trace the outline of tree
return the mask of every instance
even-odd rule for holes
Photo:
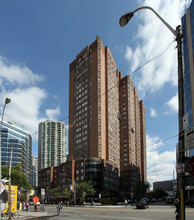
[[[150,188],[150,184],[147,182],[145,182],[141,180],[137,181],[137,182],[135,186],[134,192],[135,192],[138,199],[142,198],[141,197],[146,195],[149,188]]]
[[[59,187],[55,187],[57,188],[54,188],[50,190],[49,191],[49,195],[52,196],[60,196],[61,194],[61,188]]]
[[[94,189],[91,181],[87,182],[83,182],[79,184],[76,185],[76,193],[77,197],[78,197],[82,198],[82,202],[84,200],[84,196],[87,196],[92,197],[96,192]]]
[[[14,185],[18,186],[19,187],[21,186],[28,190],[30,190],[32,188],[28,181],[27,180],[26,176],[25,174],[21,172],[21,166],[23,165],[18,165],[14,167],[12,167],[11,172],[11,184]],[[2,167],[2,178],[6,178],[9,179],[9,168],[8,166],[6,167]]]
[[[66,198],[70,198],[71,194],[67,188],[65,188],[63,194],[64,192],[64,194]]]
[[[168,193],[167,193],[162,189],[159,188],[155,190],[148,193],[148,197],[151,199],[163,199],[168,196]]]

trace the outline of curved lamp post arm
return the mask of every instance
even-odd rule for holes
[[[184,131],[183,127],[184,107],[184,89],[183,68],[183,64],[182,55],[183,57],[182,50],[182,40],[183,36],[182,29],[181,25],[178,25],[175,30],[152,8],[148,6],[142,6],[144,7],[140,7],[133,11],[131,11],[125,14],[120,18],[119,23],[121,27],[125,26],[133,16],[136,11],[143,9],[148,9],[152,11],[162,22],[173,34],[176,38],[177,43],[178,73],[178,90],[179,116],[179,137],[178,152],[179,154],[178,163],[184,164],[185,162],[185,156],[184,154],[185,150]],[[183,172],[182,174],[181,172],[177,178],[179,183],[180,199],[180,212],[181,220],[185,220],[185,209],[184,200],[185,180],[185,173]]]
[[[133,17],[134,13],[142,9],[148,9],[152,11],[167,27],[176,37],[177,35],[177,34],[175,30],[159,15],[154,9],[148,6],[144,6],[140,7],[123,15],[121,17],[119,21],[120,26],[122,27],[126,25],[132,17]]]

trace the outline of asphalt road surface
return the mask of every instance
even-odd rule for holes
[[[66,207],[64,206],[59,216],[57,216],[57,210],[56,205],[52,205],[54,206],[47,206],[45,207],[48,214],[48,215],[49,216],[40,218],[46,220],[54,219],[77,220],[170,220],[175,219],[174,210],[175,212],[175,207],[173,206],[152,206],[152,205],[147,209],[138,209],[137,210],[135,206],[126,206],[128,207],[121,206],[117,206],[105,207],[101,206],[97,207]],[[194,208],[186,208],[186,220],[194,220]]]

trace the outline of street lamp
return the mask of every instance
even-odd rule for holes
[[[6,105],[10,103],[11,101],[11,99],[7,98],[6,97],[5,101],[2,113],[1,123],[0,130],[0,195],[1,193],[2,186],[1,181],[1,132],[3,124],[3,121],[4,113]],[[0,202],[0,212],[2,211],[1,208],[1,199]],[[1,213],[0,214],[0,220],[1,220]]]
[[[74,194],[74,202],[76,206],[76,184],[75,179],[73,182],[72,179],[68,179],[68,181],[71,181],[72,185],[72,190]]]
[[[183,77],[183,73],[182,46],[182,39],[183,35],[182,32],[182,28],[179,24],[175,30],[157,13],[154,9],[148,6],[142,6],[133,11],[131,11],[127,13],[120,17],[119,23],[121,27],[125,26],[133,16],[135,12],[136,12],[142,9],[148,9],[152,11],[173,34],[175,37],[176,42],[177,40],[177,48],[178,68],[178,90],[179,110],[179,135],[178,154],[178,163],[182,164],[183,165],[185,161],[185,157],[184,134],[183,124],[184,108],[184,86]],[[178,174],[179,185],[180,195],[180,208],[181,206],[180,212],[181,220],[185,220],[185,211],[184,196],[185,184],[184,179],[185,175],[184,170],[182,172]]]

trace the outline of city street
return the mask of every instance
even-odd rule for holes
[[[115,220],[113,219],[118,220],[116,219],[123,220],[158,220],[170,220],[175,219],[175,217],[174,213],[175,207],[170,205],[168,206],[156,206],[152,205],[147,209],[139,209],[137,210],[135,206],[126,206],[128,207],[120,206],[105,206],[107,207],[100,206],[88,207],[90,206],[82,207],[65,207],[65,205],[61,211],[61,212],[60,216],[57,216],[56,205],[51,205],[53,206],[46,206],[46,212],[49,214],[45,217],[41,217],[41,219],[55,219],[78,220]],[[194,208],[186,208],[186,219],[189,220],[193,220],[194,218]]]

